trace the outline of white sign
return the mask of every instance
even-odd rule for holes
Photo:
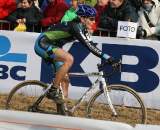
[[[137,28],[137,23],[125,21],[118,21],[118,22],[117,37],[121,37],[132,38],[136,38]]]

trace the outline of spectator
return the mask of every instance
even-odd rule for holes
[[[36,5],[34,5],[32,0],[20,0],[21,4],[20,8],[17,8],[12,14],[7,17],[7,21],[8,20],[15,23],[20,24],[25,24],[27,26],[27,30],[25,31],[32,31],[32,29],[33,25],[37,25],[42,17],[43,16],[42,14],[37,7],[34,6]]]
[[[99,24],[99,20],[101,15],[107,8],[109,4],[109,0],[97,0],[97,4],[95,6],[96,11],[97,9],[96,22],[97,26]]]
[[[0,20],[4,20],[9,14],[16,10],[16,0],[0,0]]]
[[[33,1],[35,6],[39,9],[40,9],[39,2],[39,0],[31,0]],[[16,0],[17,6],[17,8],[21,8],[21,4],[23,4],[19,1],[21,0]]]
[[[41,21],[41,25],[44,27],[47,27],[53,24],[56,24],[61,21],[61,20],[64,15],[65,11],[69,9],[68,5],[63,1],[65,0],[49,0],[49,3],[47,7],[45,8],[44,13],[44,17]]]
[[[140,24],[139,34],[138,38],[144,37],[148,37],[149,38],[153,37],[157,35],[160,40],[160,2],[157,0],[143,0],[142,2],[142,6],[139,12],[139,26]]]
[[[104,11],[100,17],[99,27],[107,29],[110,33],[110,36],[114,36],[115,37],[116,35],[118,23],[118,21],[126,21],[137,22],[138,18],[138,14],[136,12],[135,8],[132,7],[131,3],[127,0],[109,0],[109,3],[108,8]]]
[[[84,1],[82,0],[81,1],[77,0],[71,0],[71,5],[70,9],[66,11],[64,16],[62,17],[61,22],[66,22],[71,21],[76,18],[77,18],[76,10],[78,6],[78,4],[84,4]]]

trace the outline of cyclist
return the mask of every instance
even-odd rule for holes
[[[95,55],[103,59],[108,61],[111,65],[117,65],[118,61],[114,59],[107,54],[104,53],[94,45],[93,41],[90,38],[90,31],[92,31],[95,23],[96,10],[92,7],[88,5],[82,4],[80,4],[76,12],[78,16],[78,17],[71,21],[65,23],[61,23],[51,26],[47,31],[42,33],[38,38],[35,45],[35,51],[38,55],[46,60],[51,62],[55,65],[56,71],[56,75],[52,86],[50,90],[48,91],[47,96],[49,99],[53,99],[57,102],[63,102],[62,98],[62,94],[59,88],[60,87],[60,83],[64,80],[65,75],[67,74],[73,63],[73,58],[71,54],[62,49],[62,46],[68,42],[70,42],[74,40],[78,40],[91,52]]]

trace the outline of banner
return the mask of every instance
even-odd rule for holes
[[[94,42],[98,43],[96,46],[104,52],[114,57],[118,58],[122,60],[122,72],[116,75],[110,79],[110,83],[119,83],[126,84],[138,92],[143,98],[147,107],[153,108],[160,109],[159,95],[160,91],[159,79],[160,75],[160,65],[159,61],[160,53],[160,42],[158,41],[134,39],[127,40],[122,38],[98,37],[92,37]],[[53,76],[53,72],[50,66],[49,66],[39,57],[35,54],[34,50],[34,46],[36,39],[39,34],[35,33],[22,32],[0,31],[0,92],[8,92],[18,83],[29,79],[36,80],[40,80],[47,83],[51,83]],[[82,44],[77,41],[73,43],[68,43],[63,48],[73,55],[74,59],[74,63],[70,71],[73,72],[97,72],[97,64],[101,62],[101,59],[95,56],[86,49]],[[72,98],[77,98],[81,96],[88,87],[95,81],[95,77],[72,77],[69,92],[69,96]]]

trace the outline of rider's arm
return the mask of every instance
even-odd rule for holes
[[[81,32],[83,31],[79,24],[75,23],[72,23],[72,31],[74,32],[72,32],[76,38],[78,40],[84,45],[88,48],[86,49],[90,49],[88,50],[93,53],[95,55],[101,58],[107,59],[111,57],[110,56],[106,54],[105,54],[99,49],[95,46],[92,44],[94,44],[93,41],[90,40],[89,34],[86,33],[88,32],[83,33],[85,32]]]

